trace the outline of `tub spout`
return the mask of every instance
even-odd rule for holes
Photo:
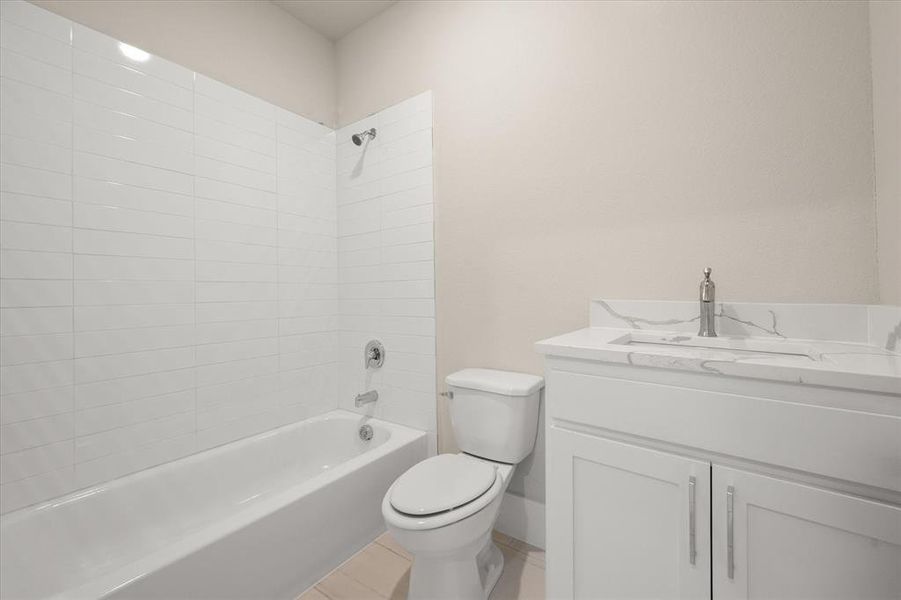
[[[378,401],[378,392],[375,390],[371,390],[361,394],[358,394],[355,398],[355,406],[358,407]]]

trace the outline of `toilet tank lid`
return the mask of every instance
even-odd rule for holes
[[[543,377],[517,372],[477,368],[468,368],[449,374],[446,378],[447,385],[459,388],[475,390],[510,396],[527,396],[541,389],[544,385]]]

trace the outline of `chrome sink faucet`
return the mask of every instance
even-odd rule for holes
[[[715,285],[710,276],[712,271],[710,267],[704,268],[704,277],[699,286],[700,316],[700,326],[698,336],[703,337],[717,337],[715,329]]]
[[[375,402],[378,400],[378,392],[375,390],[371,390],[361,394],[358,394],[355,398],[355,407],[361,407],[361,406]]]

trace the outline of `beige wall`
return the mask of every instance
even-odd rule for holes
[[[895,0],[870,1],[870,14],[874,118],[877,229],[880,301],[887,304],[901,304],[901,4]]]
[[[266,1],[220,1],[102,0],[32,0],[33,3],[121,40],[319,122],[334,126],[336,101],[334,44],[278,7]]]
[[[468,365],[542,372],[542,362],[531,347],[535,340],[585,326],[589,298],[692,299],[703,266],[712,265],[721,298],[746,301],[875,302],[878,297],[873,189],[872,120],[867,3],[654,2],[449,2],[401,2],[338,42],[339,123],[345,124],[426,89],[434,91],[438,378]],[[529,475],[512,486],[532,498],[544,498],[540,453]],[[442,449],[453,449],[446,416],[438,423]]]

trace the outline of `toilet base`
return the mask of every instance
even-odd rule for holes
[[[501,551],[493,541],[489,541],[489,545],[486,549],[489,555],[486,559],[480,566],[480,574],[484,569],[484,576],[482,579],[484,583],[483,588],[485,592],[484,598],[488,598],[499,580],[504,568],[504,557]]]
[[[503,554],[488,534],[464,548],[457,549],[452,553],[415,553],[411,570],[408,600],[487,600],[499,579],[504,567],[504,559]]]

